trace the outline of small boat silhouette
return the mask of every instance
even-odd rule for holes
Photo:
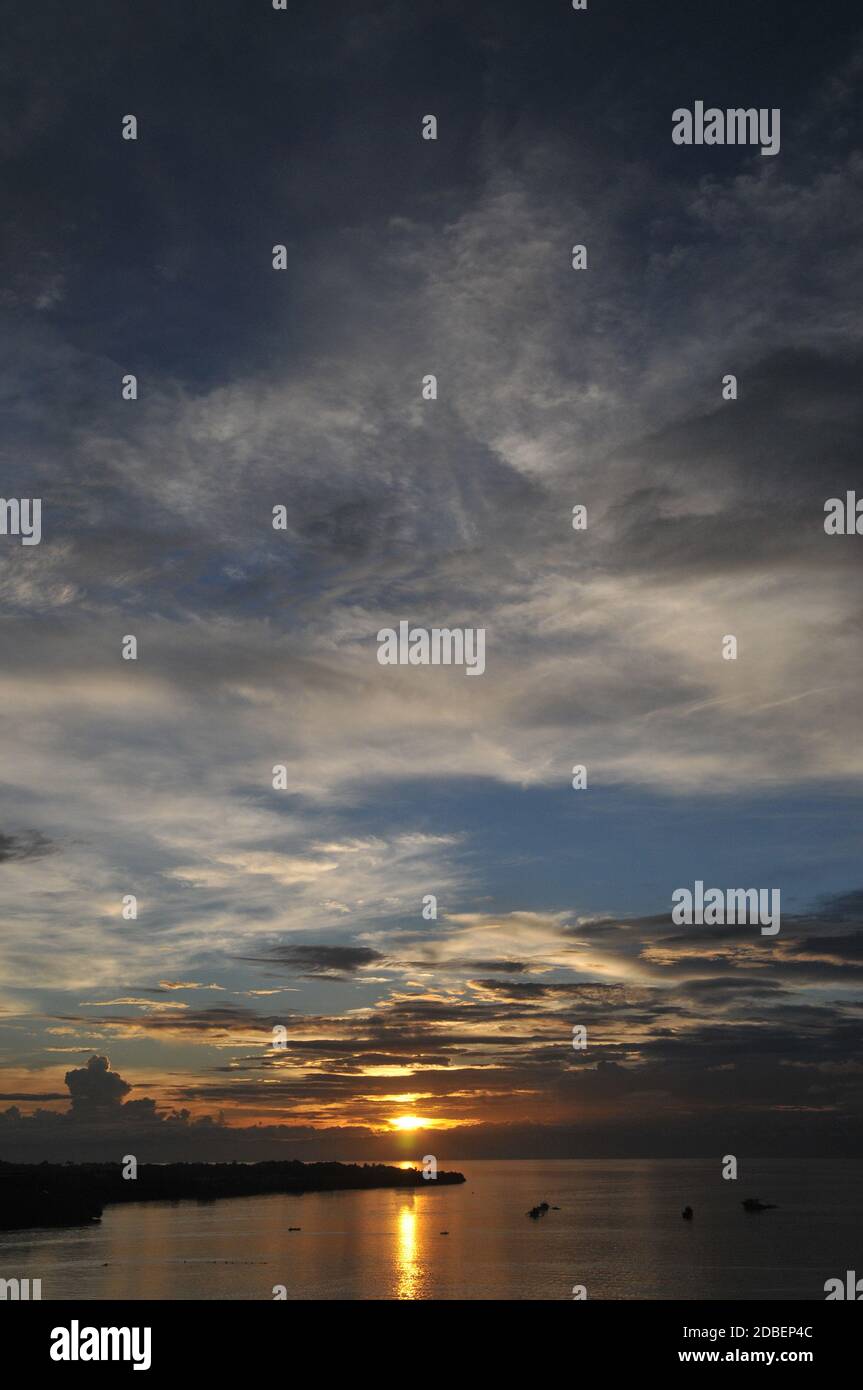
[[[684,1220],[692,1220],[694,1215],[692,1207],[687,1205],[683,1210],[681,1214]]]
[[[748,1212],[760,1212],[772,1209],[776,1209],[776,1204],[763,1203],[758,1198],[747,1198],[742,1203],[743,1208]]]
[[[531,1208],[527,1215],[533,1219],[537,1220],[540,1216],[544,1216],[550,1208],[548,1202],[543,1202],[538,1205]]]

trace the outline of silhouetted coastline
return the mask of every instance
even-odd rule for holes
[[[275,1161],[253,1164],[231,1163],[139,1164],[136,1178],[124,1179],[122,1163],[15,1164],[0,1161],[0,1230],[81,1225],[100,1220],[105,1205],[127,1202],[198,1200],[208,1202],[231,1197],[387,1188],[420,1190],[435,1186],[464,1183],[463,1173],[439,1171],[435,1179],[425,1179],[420,1168],[405,1169],[379,1164],[303,1163],[299,1161]]]

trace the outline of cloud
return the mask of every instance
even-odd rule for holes
[[[0,549],[0,703],[8,728],[0,800],[12,829],[0,836],[4,897],[2,1024],[25,1078],[51,1071],[59,1042],[78,1053],[108,1046],[137,1091],[139,1047],[158,1076],[147,1101],[122,1101],[127,1083],[99,1061],[69,1072],[75,1122],[110,1109],[113,1124],[152,1123],[155,1144],[185,1143],[210,1102],[231,1111],[214,1144],[252,1151],[256,1137],[222,1132],[271,1122],[275,1147],[343,1123],[358,1146],[375,1129],[393,1082],[365,1068],[409,1068],[438,1118],[490,1116],[531,1151],[534,1121],[588,1141],[637,1112],[645,1144],[730,1114],[732,1081],[763,1111],[823,1104],[856,1124],[857,1078],[824,1070],[857,1059],[860,897],[850,893],[784,916],[781,938],[674,930],[656,904],[718,843],[762,877],[775,867],[801,903],[853,876],[861,776],[858,539],[824,536],[823,500],[859,484],[863,191],[849,104],[861,63],[859,40],[829,72],[819,46],[784,127],[781,161],[716,150],[681,165],[667,137],[668,94],[679,80],[677,40],[649,66],[616,45],[614,73],[591,52],[522,33],[516,6],[443,2],[432,19],[401,4],[336,25],[313,15],[290,53],[232,12],[207,29],[167,6],[158,54],[139,15],[122,45],[99,49],[104,111],[126,109],[128,41],[137,51],[147,130],[134,152],[81,126],[86,27],[71,10],[0,148],[13,189],[1,235],[10,249],[2,365],[9,444],[4,489],[43,498],[43,544]],[[378,666],[375,633],[398,621],[487,628],[486,674]],[[454,39],[442,143],[424,150],[412,123],[420,54],[437,53]],[[210,80],[239,39],[256,81],[231,86],[214,142]],[[242,1007],[287,976],[299,982],[284,1018]],[[21,171],[31,166],[66,194],[62,219]],[[221,1010],[161,999],[192,988],[225,993]],[[580,803],[567,785],[576,759],[589,765],[590,789]],[[269,270],[269,244],[290,241],[289,272]],[[524,97],[524,42],[545,79]],[[589,1020],[590,1056],[574,1056],[571,1027]],[[117,235],[101,235],[104,188],[111,187]],[[141,399],[122,402],[117,385],[132,365]],[[570,247],[585,238],[590,270],[570,270]],[[419,386],[427,371],[439,376],[438,400],[422,401]],[[752,804],[766,807],[755,833],[737,823]],[[739,661],[719,657],[724,633],[739,636]],[[739,376],[739,400],[721,401],[724,373]],[[138,635],[139,661],[121,660],[123,634]],[[193,72],[179,58],[192,38],[204,56]],[[663,854],[650,863],[655,826],[668,826]],[[337,73],[345,121],[325,97]],[[192,1106],[195,1120],[164,1119],[169,1105]],[[572,531],[574,504],[588,507],[588,530]],[[290,1029],[284,1054],[270,1048],[275,1025]],[[72,1127],[55,1115],[21,1134]],[[15,72],[22,42],[11,35],[5,64]],[[287,507],[287,530],[272,529],[273,506]],[[368,53],[381,79],[369,104]],[[633,34],[655,33],[647,6]]]
[[[111,1110],[121,1106],[123,1097],[132,1089],[116,1072],[111,1071],[108,1058],[104,1056],[92,1056],[84,1068],[69,1070],[64,1078],[70,1093],[73,1112],[86,1115],[106,1109]]]
[[[308,978],[344,979],[367,967],[384,963],[385,958],[382,953],[368,947],[330,946],[326,945],[284,945],[275,947],[266,955],[245,958],[259,962],[279,965],[289,973]]]
[[[14,834],[0,833],[0,862],[25,861],[42,858],[57,851],[55,847],[47,837],[37,831],[25,831]]]

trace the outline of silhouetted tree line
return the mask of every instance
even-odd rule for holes
[[[414,1189],[465,1182],[462,1173],[439,1171],[435,1180],[424,1180],[421,1169],[403,1169],[380,1164],[305,1163],[298,1161],[275,1161],[255,1163],[203,1163],[139,1164],[136,1177],[124,1179],[122,1163],[19,1164],[0,1162],[0,1229],[75,1225],[100,1220],[105,1205],[122,1202],[195,1200],[204,1201],[243,1196],[383,1188]]]

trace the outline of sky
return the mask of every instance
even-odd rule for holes
[[[860,487],[863,259],[862,22],[856,5],[729,0],[720,7],[592,1],[583,13],[561,0],[327,0],[88,4],[83,10],[50,1],[14,19],[0,61],[2,495],[42,499],[42,543],[0,534],[0,1158],[536,1157],[859,1153],[863,1136],[863,936],[860,537],[825,534],[824,502]],[[781,151],[674,144],[671,112],[696,103],[781,110]],[[486,630],[486,671],[378,664],[377,632],[400,623]],[[782,930],[674,924],[671,894],[694,884],[781,890]],[[572,270],[572,245],[587,246],[587,269]],[[125,374],[137,375],[138,399],[121,398]],[[738,399],[722,399],[725,374],[738,377]]]

